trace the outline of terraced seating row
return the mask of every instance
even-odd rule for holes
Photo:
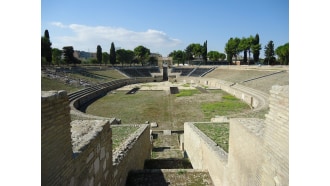
[[[131,68],[131,67],[129,68],[116,68],[120,71],[130,77],[152,77],[151,73],[160,73],[160,71],[158,67],[152,67],[136,68],[137,67]]]

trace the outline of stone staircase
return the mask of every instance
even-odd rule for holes
[[[127,186],[140,185],[149,185],[153,186],[170,185],[206,185],[213,185],[212,181],[209,174],[207,170],[194,170],[189,160],[185,155],[181,147],[180,139],[183,139],[183,131],[175,132],[169,132],[169,130],[163,131],[152,131],[153,143],[152,158],[145,161],[144,170],[131,170],[127,178],[126,184]]]

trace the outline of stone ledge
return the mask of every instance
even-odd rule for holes
[[[235,123],[237,123],[243,125],[245,129],[251,133],[255,134],[255,135],[260,137],[263,136],[264,132],[265,122],[265,120],[256,118],[231,118],[230,123],[230,124]]]
[[[109,121],[105,120],[75,120],[70,123],[71,127],[72,148],[74,154],[75,153],[81,153],[83,148],[90,143],[90,141],[94,139],[103,129],[105,125],[109,124]]]

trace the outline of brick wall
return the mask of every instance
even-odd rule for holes
[[[264,139],[264,158],[262,180],[262,185],[289,185],[289,120],[289,86],[273,86],[269,93],[271,93],[270,100],[270,110],[268,114],[266,114],[265,126]]]
[[[41,94],[41,166],[41,178],[42,185],[59,185],[63,184],[68,185],[70,177],[69,175],[73,173],[71,161],[72,157],[72,150],[70,126],[69,103],[66,91],[52,91],[46,92],[42,91]]]

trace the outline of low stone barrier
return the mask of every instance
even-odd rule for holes
[[[128,138],[120,147],[117,151],[113,153],[113,169],[114,167],[113,176],[113,185],[120,186],[125,186],[126,181],[129,171],[143,169],[145,160],[151,158],[151,153],[152,147],[150,139],[150,126],[147,124],[141,124],[139,129]],[[112,127],[120,127],[123,125],[118,125]]]
[[[258,185],[262,186],[275,185],[289,185],[289,106],[289,91],[288,86],[278,86],[274,85],[270,91],[270,109],[265,120],[254,118],[230,118],[229,153],[227,154],[203,133],[191,123],[184,123],[184,147],[187,154],[190,159],[194,169],[207,169],[215,185],[235,186],[248,185]]]

